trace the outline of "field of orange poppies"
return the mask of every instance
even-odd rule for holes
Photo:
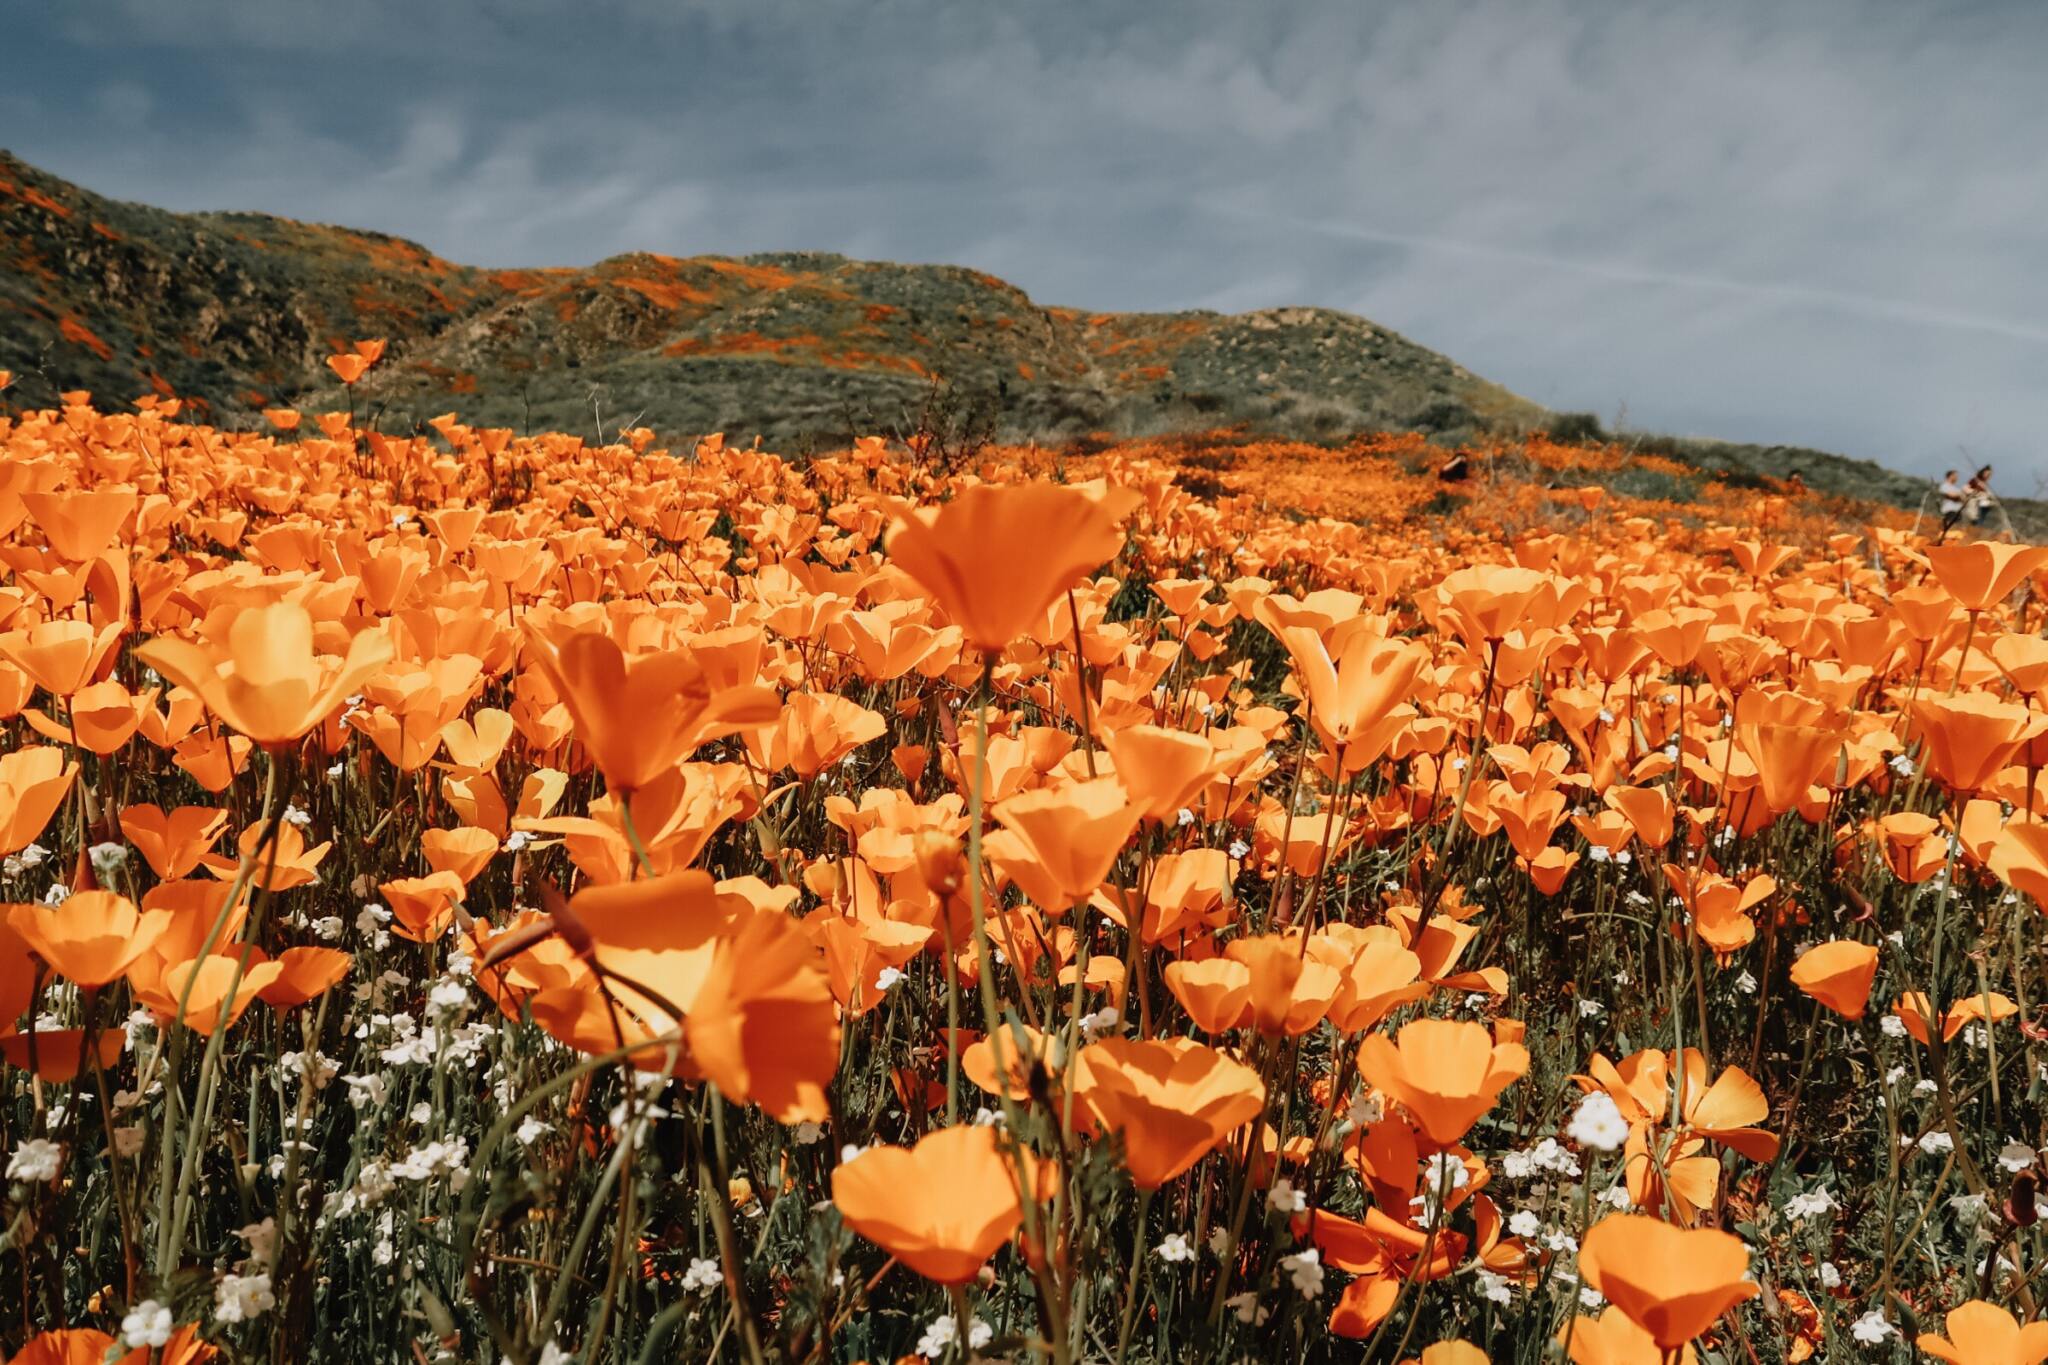
[[[2048,550],[1826,520],[1744,493],[1680,512],[1579,487],[1429,513],[1433,487],[1358,456],[1321,479],[1193,492],[1158,448],[951,458],[879,438],[802,461],[728,446],[472,429],[450,415],[401,437],[335,413],[270,412],[265,432],[216,430],[165,398],[105,408],[76,393],[59,409],[0,412],[0,1084],[0,1347],[16,1362],[662,1362],[1418,1360],[1426,1364],[2047,1360],[2042,908],[2048,893]],[[369,342],[331,362],[349,384],[381,357]]]

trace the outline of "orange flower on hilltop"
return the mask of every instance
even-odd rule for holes
[[[834,1168],[831,1179],[832,1199],[846,1224],[926,1278],[947,1286],[971,1282],[991,1255],[1014,1235],[1022,1221],[1019,1174],[1002,1150],[994,1127],[972,1125],[943,1128],[924,1136],[913,1148],[872,1147]],[[1024,1180],[1036,1187],[1036,1163],[1026,1154]]]
[[[258,744],[279,745],[295,741],[319,723],[391,658],[391,644],[382,630],[366,630],[352,637],[345,659],[325,662],[315,653],[313,619],[304,607],[291,601],[240,610],[228,626],[225,641],[202,644],[161,636],[138,648],[135,656],[168,679],[197,693],[216,716]]]
[[[887,541],[890,561],[910,576],[982,652],[999,652],[1030,632],[1051,606],[1081,575],[1115,557],[1125,542],[1119,523],[1139,500],[1137,492],[1116,487],[1099,493],[1048,482],[1007,485],[975,484],[944,505],[902,511]]]
[[[1738,1237],[1715,1229],[1682,1229],[1643,1215],[1615,1213],[1588,1230],[1578,1254],[1579,1271],[1586,1281],[1651,1336],[1661,1351],[1674,1352],[1702,1334],[1729,1309],[1759,1293],[1758,1285],[1746,1278],[1749,1251]]]
[[[1447,1144],[1459,1141],[1506,1089],[1528,1071],[1529,1053],[1520,1043],[1499,1043],[1484,1025],[1467,1021],[1424,1019],[1405,1024],[1392,1041],[1381,1035],[1368,1036],[1359,1047],[1358,1064],[1366,1082],[1403,1106],[1433,1142]]]

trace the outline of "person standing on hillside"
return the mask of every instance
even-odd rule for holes
[[[1958,479],[1958,470],[1952,469],[1946,471],[1938,490],[1941,520],[1941,536],[1945,535],[1962,513],[1965,501],[1964,490]]]
[[[1964,515],[1973,527],[1980,523],[1986,509],[1996,501],[1990,489],[1992,467],[1988,464],[1980,468],[1965,487],[1965,500]]]

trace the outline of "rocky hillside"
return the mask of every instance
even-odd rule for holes
[[[347,402],[323,360],[357,338],[387,338],[390,350],[356,394],[359,414],[400,430],[452,409],[472,424],[610,433],[637,424],[674,439],[714,431],[791,451],[911,428],[942,404],[945,420],[1009,442],[1220,431],[1329,443],[1372,431],[1418,432],[1446,445],[1538,430],[1591,445],[1614,441],[1587,415],[1553,414],[1370,321],[1330,309],[1278,308],[1237,315],[1098,313],[1040,305],[1006,282],[970,269],[855,261],[826,253],[682,258],[639,253],[580,268],[490,270],[451,263],[412,241],[250,213],[179,214],[103,198],[0,152],[0,368],[16,373],[15,403],[48,403],[63,389],[87,389],[109,407],[150,391],[184,396],[220,426],[253,423],[264,406],[338,407]],[[1915,507],[1926,485],[1866,461],[1797,448],[1636,436],[1629,444],[1716,477],[1780,484],[1795,473],[1816,491]],[[2048,507],[2009,499],[2013,525],[2027,536],[2048,533]]]
[[[886,430],[919,411],[937,381],[1011,439],[1230,427],[1312,438],[1370,429],[1416,430],[1456,437],[1541,423],[1543,410],[1386,329],[1338,311],[1289,307],[1253,313],[1097,314],[1040,305],[1004,281],[967,269],[852,261],[827,254],[681,258],[635,253],[579,269],[487,270],[450,263],[420,245],[375,233],[240,213],[178,214],[104,199],[0,152],[0,368],[116,402],[154,388],[204,400],[214,421],[233,424],[267,405],[332,405],[337,399],[323,357],[351,338],[386,337],[391,350],[363,394],[396,421],[455,409],[474,422],[540,429],[637,423],[678,434],[716,430],[781,443],[840,440],[850,431]]]

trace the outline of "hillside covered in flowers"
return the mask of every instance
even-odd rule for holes
[[[2048,842],[2048,548],[1925,535],[1900,516],[1540,439],[1480,451],[1456,488],[1415,436],[1316,448],[1244,439],[957,451],[921,437],[792,458],[707,438],[690,449],[435,421],[398,436],[351,412],[271,408],[260,432],[210,427],[161,394],[116,407],[80,394],[0,412],[0,1353],[19,1363],[392,1362],[1312,1361],[1607,1365],[1834,1360],[2030,1365],[2048,1358],[2041,1229]],[[384,357],[369,341],[328,360],[346,397]]]

